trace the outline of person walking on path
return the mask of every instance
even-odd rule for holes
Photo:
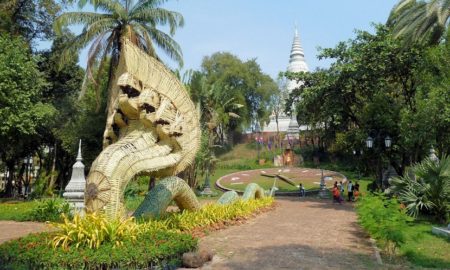
[[[301,182],[299,186],[300,197],[305,197],[305,189],[302,184]]]
[[[344,183],[343,185],[342,181],[340,181],[339,185],[338,185],[340,189],[340,198],[342,202],[344,200],[345,188]]]
[[[337,182],[335,182],[332,190],[333,198],[333,203],[336,202],[338,202],[340,205],[342,202],[339,189]]]
[[[348,200],[349,202],[352,201],[353,197],[353,185],[351,180],[350,180],[347,186],[348,196]]]
[[[359,184],[357,180],[354,186],[353,199],[355,202],[358,198],[360,193],[359,190]]]

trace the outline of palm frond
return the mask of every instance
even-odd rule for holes
[[[396,37],[402,37],[409,42],[413,41],[423,42],[427,41],[431,43],[437,43],[444,33],[450,17],[450,0],[433,0],[427,1],[405,0],[401,0],[392,10],[388,20],[386,24],[393,26],[393,31]]]
[[[183,59],[182,55],[181,48],[170,36],[163,32],[153,27],[143,26],[146,28],[149,35],[158,47],[159,47],[171,58],[177,62],[181,66],[183,66]]]
[[[133,19],[138,20],[142,22],[147,22],[151,25],[164,25],[168,24],[170,29],[170,34],[174,36],[175,30],[179,27],[184,26],[184,18],[180,13],[160,8],[150,9],[141,8],[134,11],[130,14],[130,19],[133,20]]]
[[[54,29],[57,34],[60,35],[62,34],[62,31],[65,26],[76,24],[87,25],[89,25],[103,19],[115,19],[109,14],[102,14],[91,12],[68,12],[61,15],[55,20],[54,25]]]

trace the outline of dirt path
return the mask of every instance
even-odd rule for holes
[[[25,236],[31,233],[35,233],[40,232],[52,230],[49,226],[44,223],[32,222],[26,222],[4,221],[0,221],[0,244],[9,240]]]
[[[200,240],[200,247],[216,251],[217,255],[211,264],[203,267],[203,269],[353,269],[378,269],[373,251],[369,241],[356,222],[356,215],[351,204],[340,205],[321,200],[300,198],[277,198],[278,206],[275,210],[261,215],[245,224],[240,226],[233,226],[221,231],[215,232]]]

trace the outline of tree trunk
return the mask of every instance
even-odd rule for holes
[[[19,171],[19,174],[17,178],[16,177],[17,183],[17,189],[19,196],[22,195],[22,187],[24,183],[24,179],[23,175],[24,175],[26,163],[22,163],[22,165]]]
[[[55,174],[56,169],[56,165],[57,149],[57,144],[55,141],[54,148],[54,154],[52,163],[52,167],[51,171],[50,180],[47,186],[48,186],[47,190],[50,191],[52,191],[56,180],[56,172]]]
[[[6,196],[8,197],[12,197],[13,193],[13,187],[14,171],[15,163],[14,161],[10,162],[6,162],[7,167],[8,177],[6,185]]]

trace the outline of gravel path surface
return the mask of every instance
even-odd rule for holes
[[[52,227],[50,227],[44,223],[32,222],[26,222],[4,221],[0,221],[0,243],[6,242],[6,241],[17,238],[25,236],[31,233],[34,233],[46,231],[50,231]]]
[[[356,222],[357,218],[352,204],[348,203],[343,205],[335,204],[327,200],[300,198],[277,198],[277,206],[275,210],[263,214],[243,225],[230,227],[224,230],[214,232],[200,240],[200,247],[216,252],[215,258],[209,265],[205,265],[202,269],[355,269],[382,269],[376,262],[374,251],[366,235]]]

